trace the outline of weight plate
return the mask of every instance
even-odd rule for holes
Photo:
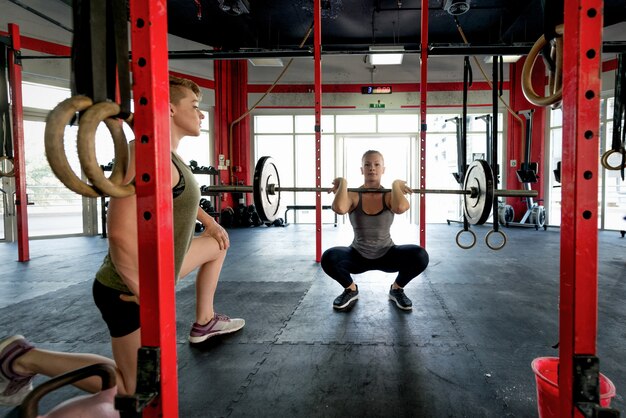
[[[488,163],[483,160],[476,160],[469,165],[466,173],[464,183],[464,189],[470,191],[474,187],[477,191],[476,196],[464,195],[464,206],[463,204],[464,213],[469,223],[477,225],[484,224],[489,217],[493,206],[494,190],[494,183],[492,171]]]
[[[280,185],[278,170],[271,157],[267,156],[263,156],[258,160],[255,168],[253,184],[253,196],[256,209],[261,219],[265,222],[272,222],[276,219],[280,204],[280,193],[279,189]]]

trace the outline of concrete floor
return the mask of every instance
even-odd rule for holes
[[[509,241],[503,251],[488,251],[482,240],[490,226],[474,227],[480,243],[471,250],[460,250],[453,241],[459,225],[427,225],[427,245],[431,261],[428,269],[405,289],[415,306],[411,313],[401,312],[385,296],[394,275],[372,272],[357,276],[361,299],[350,313],[333,312],[331,303],[341,290],[315,263],[315,226],[292,224],[283,228],[230,229],[232,243],[216,296],[217,311],[247,319],[242,332],[192,348],[186,341],[194,310],[193,279],[183,279],[177,289],[177,334],[179,365],[180,417],[387,417],[537,417],[535,379],[529,363],[536,357],[557,356],[558,326],[559,230],[504,229]],[[16,244],[0,243],[0,336],[22,333],[41,348],[110,355],[108,333],[91,298],[91,280],[106,250],[107,241],[95,236],[31,241],[31,262],[18,264]],[[599,232],[599,299],[598,354],[602,373],[611,379],[618,389],[612,405],[623,412],[626,406],[622,392],[626,385],[626,272],[626,240],[617,232]],[[323,248],[351,242],[351,230],[324,224]],[[43,398],[42,411],[79,391],[66,387]],[[393,230],[396,243],[416,242],[417,228],[399,226]],[[0,407],[0,417],[10,411]]]

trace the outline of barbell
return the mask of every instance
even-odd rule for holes
[[[494,197],[502,196],[511,197],[536,197],[539,192],[532,190],[497,190],[494,186],[494,178],[491,168],[485,160],[476,160],[469,165],[464,181],[463,189],[412,189],[413,193],[424,194],[455,194],[462,195],[464,200],[463,209],[466,217],[471,224],[480,225],[485,223],[491,212]],[[271,157],[263,156],[256,163],[252,187],[244,185],[238,186],[203,186],[201,190],[203,194],[226,192],[252,193],[257,212],[263,221],[272,222],[277,218],[280,205],[280,192],[330,192],[332,188],[310,187],[284,187],[280,185],[280,177],[276,165]],[[391,192],[391,189],[377,188],[347,188],[351,192],[374,193],[382,193]]]
[[[88,197],[97,197],[105,194],[114,197],[125,197],[134,194],[134,185],[123,185],[128,155],[125,136],[119,122],[111,118],[119,112],[119,105],[106,102],[95,104],[88,97],[76,96],[62,102],[48,115],[45,136],[46,155],[54,174],[71,190]],[[531,190],[496,190],[494,184],[494,176],[489,164],[483,160],[475,160],[467,169],[462,189],[412,189],[412,193],[425,194],[457,194],[463,196],[463,209],[465,216],[470,224],[480,225],[486,222],[491,212],[494,198],[499,196],[516,197],[536,197],[539,192]],[[278,216],[281,192],[330,192],[332,188],[306,187],[281,187],[278,169],[270,156],[263,156],[256,162],[253,186],[203,186],[202,193],[237,192],[252,193],[257,211],[261,219],[266,222],[273,222]],[[70,166],[64,151],[63,138],[65,126],[74,113],[84,111],[80,122],[77,142],[79,158],[83,170],[92,184],[86,183],[76,176]],[[95,157],[95,131],[102,120],[112,133],[115,148],[116,162],[110,177],[106,178]],[[390,193],[391,189],[348,188],[352,192],[377,193]]]

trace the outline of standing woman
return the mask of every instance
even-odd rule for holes
[[[138,239],[136,211],[136,195],[123,198],[110,198],[108,215],[109,250],[96,276],[93,286],[93,296],[111,335],[113,360],[98,355],[56,352],[34,348],[24,337],[17,335],[0,340],[0,405],[18,405],[32,388],[32,379],[37,374],[54,376],[96,363],[107,363],[116,366],[118,393],[133,394],[136,388],[137,366],[137,352],[141,345],[139,310]],[[198,269],[196,280],[196,311],[189,337],[190,343],[200,343],[214,336],[239,331],[246,324],[243,319],[232,319],[214,311],[214,297],[219,277],[229,244],[228,234],[217,222],[199,207],[200,191],[192,173],[176,152],[180,141],[187,136],[199,136],[201,122],[204,117],[199,108],[200,90],[197,84],[187,79],[170,77],[170,113],[171,181],[173,197],[174,259],[176,280]],[[78,387],[91,392],[100,391],[101,384],[100,378],[89,378],[75,383]],[[135,181],[134,142],[130,142],[129,165],[125,181],[129,183]],[[205,226],[202,235],[194,237],[196,218]]]

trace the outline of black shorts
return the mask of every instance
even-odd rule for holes
[[[125,336],[140,328],[140,314],[139,305],[134,302],[127,302],[120,299],[120,295],[124,294],[131,295],[131,293],[126,293],[106,286],[94,279],[93,290],[93,297],[96,305],[100,311],[103,319],[107,324],[111,337],[117,338]]]

